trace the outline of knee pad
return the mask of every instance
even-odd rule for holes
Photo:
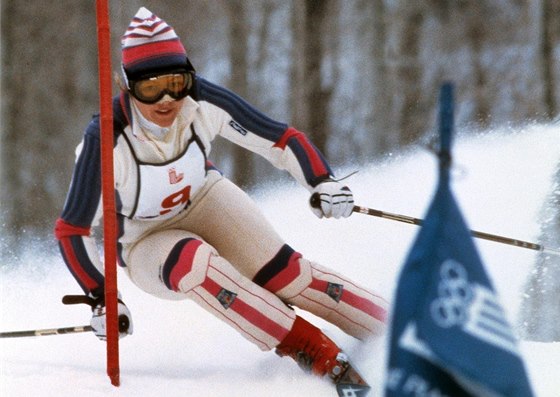
[[[199,239],[193,238],[185,238],[177,243],[172,249],[167,258],[162,268],[161,277],[166,286],[172,291],[186,293],[202,283],[205,279],[210,259],[212,255],[218,255],[213,248]]]
[[[312,280],[311,269],[308,261],[302,261],[302,255],[291,248],[291,247],[285,243],[272,260],[271,260],[253,277],[253,282],[284,299],[298,294],[307,287]]]

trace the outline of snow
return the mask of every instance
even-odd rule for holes
[[[121,387],[112,386],[105,372],[105,345],[89,333],[0,340],[0,396],[55,396],[59,397],[152,396],[337,396],[329,382],[305,374],[289,359],[260,351],[227,326],[188,301],[172,302],[155,299],[136,289],[123,273],[119,273],[120,290],[133,315],[134,334],[120,341]],[[560,158],[558,135],[555,125],[532,125],[518,132],[509,130],[493,131],[475,136],[458,136],[454,146],[453,190],[471,229],[535,242],[539,233],[538,214],[550,187],[553,171]],[[288,242],[308,257],[335,269],[392,298],[399,270],[418,230],[416,226],[359,214],[343,220],[318,220],[307,208],[307,192],[292,183],[268,187],[253,193],[258,204]],[[60,303],[62,295],[82,293],[52,247],[54,243],[49,236],[45,241],[31,243],[20,267],[3,266],[1,277],[1,331],[83,325],[89,323],[89,310],[84,306],[65,306]],[[395,213],[422,218],[435,189],[436,158],[421,147],[370,165],[348,180],[360,205]],[[513,326],[517,326],[523,286],[537,254],[533,251],[481,240],[475,241]],[[520,346],[537,397],[555,397],[560,389],[560,343],[542,343],[521,341]],[[318,324],[345,349],[357,366],[374,387],[373,396],[381,396],[386,356],[385,338],[365,344],[352,339],[323,321],[305,313],[300,313]],[[342,176],[355,170],[350,168],[337,172]]]

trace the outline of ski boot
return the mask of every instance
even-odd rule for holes
[[[333,341],[323,334],[321,330],[297,315],[294,324],[290,332],[276,348],[276,352],[280,357],[287,356],[292,357],[303,370],[321,377],[327,376],[337,387],[337,392],[342,396],[350,395],[355,396],[365,396],[370,387],[349,363],[346,355]],[[353,394],[347,394],[350,389]]]

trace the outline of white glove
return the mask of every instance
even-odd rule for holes
[[[336,181],[328,180],[316,185],[312,194],[310,202],[312,210],[317,217],[322,218],[323,216],[327,218],[333,217],[337,219],[341,217],[347,217],[351,215],[354,205],[353,195],[350,189],[346,186]]]
[[[95,335],[101,340],[106,340],[106,309],[104,303],[100,303],[93,307],[93,312],[90,324]],[[118,302],[118,316],[119,338],[121,338],[133,333],[133,326],[130,312],[126,305],[119,299]]]

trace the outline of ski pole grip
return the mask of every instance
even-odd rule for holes
[[[62,303],[66,305],[81,304],[86,304],[92,307],[96,306],[95,305],[95,300],[92,298],[88,296],[84,295],[65,295],[62,299]]]

